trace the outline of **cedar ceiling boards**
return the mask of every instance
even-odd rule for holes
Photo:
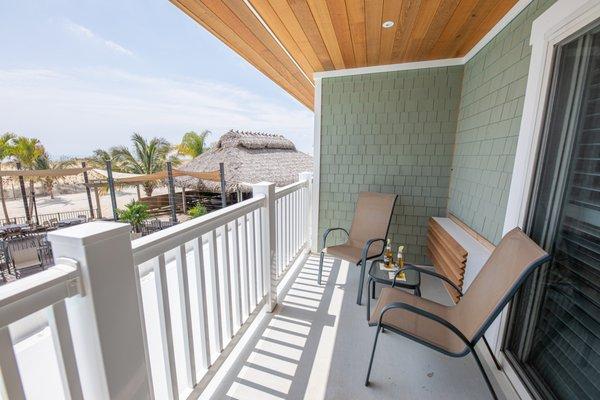
[[[177,6],[307,107],[313,109],[314,96],[313,73],[324,71],[410,62],[463,57],[482,39],[515,4],[518,0],[170,0]],[[393,21],[394,25],[386,30],[381,26],[386,21]]]

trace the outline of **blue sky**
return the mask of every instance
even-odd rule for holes
[[[282,134],[292,139],[300,150],[312,153],[312,112],[290,96],[167,0],[70,0],[0,0],[0,133],[7,131],[40,139],[52,156],[89,154],[93,149],[128,143],[130,134],[135,131],[147,137],[162,136],[177,143],[185,131],[210,129],[213,133],[209,139],[214,140],[228,129],[254,130]]]

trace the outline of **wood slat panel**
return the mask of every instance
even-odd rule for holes
[[[398,62],[403,59],[409,44],[410,44],[410,39],[415,22],[416,21],[422,0],[408,0],[403,3],[403,7],[397,24],[398,26],[395,37],[392,53],[392,62]]]
[[[327,0],[327,7],[331,16],[331,20],[337,41],[338,41],[344,64],[348,68],[356,67],[356,64],[349,22],[348,11],[345,5],[345,0]]]
[[[383,0],[365,0],[365,25],[367,44],[367,65],[377,65],[379,61],[379,52],[381,40],[381,31],[383,7]]]
[[[443,31],[449,22],[460,1],[461,0],[444,0],[438,7],[436,12],[424,38],[421,41],[417,56],[419,59],[423,59],[429,55],[433,47],[439,39]]]
[[[316,70],[321,70],[322,66],[314,51],[309,51],[303,52],[303,48],[307,50],[308,41],[298,23],[294,27],[286,26],[278,14],[272,6],[270,1],[258,0],[250,0],[252,5],[259,14],[263,20],[268,21],[269,27],[290,53],[295,60],[301,67],[305,73],[309,76]]]
[[[428,231],[427,252],[435,267],[438,272],[446,276],[456,284],[462,290],[464,276],[468,253],[449,233],[432,218],[430,218],[428,224]],[[458,293],[446,283],[445,285],[449,293],[455,302],[459,301]]]
[[[356,67],[363,67],[367,65],[366,54],[366,38],[365,21],[364,0],[346,0],[346,4],[350,30],[352,39],[352,43],[354,54]]]
[[[381,29],[381,36],[379,54],[379,63],[384,64],[390,64],[392,57],[392,53],[395,41],[397,30],[402,28],[399,22],[402,11],[405,6],[404,1],[390,0],[385,0],[383,5],[381,23],[388,20],[396,22],[390,29]]]
[[[308,5],[331,58],[336,69],[342,69],[346,67],[340,48],[340,44],[336,35],[331,18],[328,7],[326,2],[322,0],[307,0]]]
[[[438,9],[442,4],[442,0],[427,0],[421,2],[415,23],[411,33],[409,43],[405,54],[404,55],[403,59],[412,61],[418,59],[418,52],[422,42],[427,32],[431,25],[437,23],[434,19]]]

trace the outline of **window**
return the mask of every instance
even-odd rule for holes
[[[504,348],[507,357],[534,397],[564,399],[600,399],[600,33],[590,31],[557,47],[552,85],[549,98],[543,135],[527,221],[525,227],[527,233],[553,256],[551,262],[532,275],[512,303]]]

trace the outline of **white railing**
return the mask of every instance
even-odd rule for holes
[[[269,313],[276,305],[278,283],[297,257],[309,249],[310,176],[301,175],[302,181],[276,190],[273,184],[263,183],[253,186],[253,198],[143,238],[129,242],[129,225],[106,222],[96,222],[52,232],[49,236],[56,257],[59,265],[31,277],[0,287],[0,367],[5,399],[44,398],[54,391],[63,392],[49,397],[73,399],[90,398],[164,399],[197,398],[223,360],[229,353],[245,328],[264,305]],[[15,352],[16,320],[46,309],[46,328],[51,334],[50,346],[55,352],[49,363],[58,364],[59,373],[47,389],[50,374],[36,373],[23,384],[23,368],[32,368],[21,362]],[[34,385],[45,389],[31,395],[27,388]],[[40,370],[48,369],[44,362],[39,361]]]
[[[275,191],[276,238],[276,247],[277,279],[281,278],[299,255],[305,249],[308,244],[309,226],[308,222],[310,218],[309,201],[310,203],[309,190],[309,180],[305,180],[280,188]]]
[[[70,398],[82,398],[82,390],[75,359],[75,351],[73,345],[65,300],[70,297],[80,294],[81,290],[79,272],[77,264],[68,260],[58,260],[58,264],[33,276],[27,277],[10,284],[0,287],[0,371],[2,372],[3,398],[19,400],[27,398],[15,351],[15,344],[9,328],[11,324],[45,309],[54,345],[55,355],[64,387]]]
[[[187,395],[199,382],[233,337],[261,303],[266,292],[263,254],[260,250],[263,227],[261,215],[266,196],[258,196],[183,224],[156,233],[133,242],[133,257],[140,280],[139,297],[147,340],[145,341],[147,358],[156,398],[178,398],[182,393]]]

